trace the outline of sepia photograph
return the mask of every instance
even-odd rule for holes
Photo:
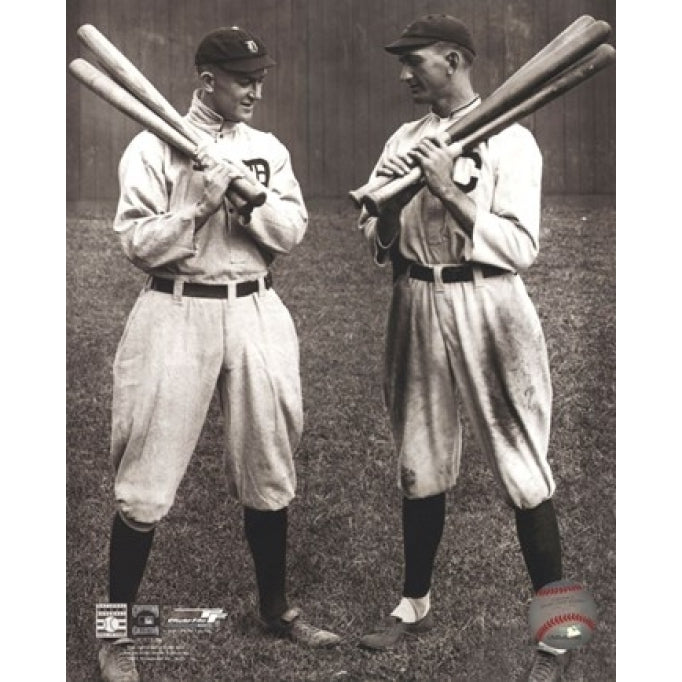
[[[616,670],[616,1],[600,0],[67,0],[65,9],[66,375],[66,679],[70,682],[278,682],[610,682]]]

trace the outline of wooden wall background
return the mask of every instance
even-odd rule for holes
[[[403,121],[420,117],[426,109],[412,105],[407,89],[398,82],[398,62],[382,50],[415,17],[430,12],[446,12],[463,18],[474,31],[480,54],[475,71],[475,86],[484,97],[576,17],[584,13],[609,22],[614,29],[609,42],[615,45],[615,0],[66,0],[67,63],[77,56],[93,59],[76,38],[76,29],[83,23],[93,23],[138,66],[179,111],[185,113],[196,82],[192,55],[201,36],[216,26],[237,24],[251,29],[263,39],[279,64],[267,76],[264,97],[254,119],[254,126],[274,132],[290,149],[295,170],[307,198],[345,196],[348,190],[364,183],[388,135]],[[534,132],[544,156],[544,191],[553,194],[615,194],[616,178],[615,127],[615,67],[611,67],[524,121]],[[68,201],[115,199],[118,193],[116,167],[122,149],[140,128],[77,82],[66,71],[66,180]]]

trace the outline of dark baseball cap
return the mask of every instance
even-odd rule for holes
[[[202,38],[195,55],[195,62],[197,66],[204,64],[219,64],[229,71],[242,72],[251,72],[273,66],[277,63],[267,54],[267,50],[261,39],[248,31],[237,26],[219,28],[210,32]]]
[[[474,55],[476,54],[474,43],[470,30],[462,21],[452,16],[444,14],[430,14],[421,17],[406,27],[403,31],[400,38],[389,45],[385,46],[385,50],[393,54],[398,54],[442,41],[453,43],[467,49]]]

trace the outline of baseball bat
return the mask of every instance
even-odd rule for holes
[[[201,137],[180,115],[170,103],[124,54],[115,46],[94,25],[84,24],[77,31],[78,38],[97,58],[100,64],[114,81],[134,96],[162,119],[196,146],[201,142]],[[230,163],[246,176],[232,182],[230,186],[230,195],[235,194],[254,206],[262,205],[266,199],[265,189],[257,180],[246,166],[237,160],[229,159]]]
[[[505,82],[508,87],[513,84],[518,80],[522,80],[530,68],[543,58],[575,39],[579,34],[596,21],[591,15],[582,15],[575,20],[512,74]]]
[[[68,68],[72,75],[89,89],[120,111],[145,127],[160,138],[178,150],[191,158],[196,159],[196,145],[185,137],[109,76],[96,68],[92,64],[81,58],[77,58],[70,63]],[[250,213],[252,206],[264,203],[266,197],[264,192],[260,195],[255,196],[256,203],[250,202],[241,195],[231,192],[232,183],[228,192],[228,197],[239,213],[246,214]]]
[[[77,31],[77,35],[81,42],[93,53],[104,70],[118,83],[145,104],[158,115],[196,145],[200,142],[199,135],[185,121],[168,101],[125,55],[108,40],[94,25],[84,24]]]
[[[494,119],[507,109],[522,101],[543,84],[547,82],[606,40],[612,29],[606,21],[596,21],[586,15],[576,20],[500,86],[474,110],[459,119],[443,131],[442,138],[446,145],[471,133],[487,122]],[[361,187],[348,193],[356,205],[360,208],[365,197],[392,181],[392,178],[379,177],[371,180]]]
[[[523,100],[536,89],[570,66],[605,41],[611,31],[610,25],[604,21],[594,21],[573,35],[570,40],[559,45],[536,60],[531,59],[530,67],[523,69],[521,76],[509,79],[468,116],[459,119],[446,129],[450,142],[473,131],[484,123],[495,118],[506,109]]]
[[[191,158],[195,158],[197,146],[147,107],[129,92],[107,75],[82,58],[76,58],[68,66],[69,70],[73,76],[89,89],[120,111],[145,127],[163,140]]]
[[[586,80],[611,64],[615,61],[615,49],[610,45],[602,44],[578,61],[574,65],[557,76],[523,101],[503,112],[494,119],[485,123],[478,129],[459,139],[450,146],[455,156],[472,147],[535,111]],[[402,191],[415,184],[424,182],[420,167],[415,167],[408,174],[395,179],[364,196],[363,204],[372,217],[379,215],[385,203]]]

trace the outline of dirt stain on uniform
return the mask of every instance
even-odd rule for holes
[[[402,489],[405,494],[409,494],[416,485],[416,475],[415,471],[407,467],[401,465],[401,485]]]
[[[487,360],[484,367],[483,373],[488,392],[488,398],[492,419],[504,440],[512,445],[516,444],[521,432],[520,426],[522,422],[516,402],[516,388],[515,384],[517,368],[506,367],[505,363],[515,363],[517,359],[515,350],[509,342],[509,337],[502,336],[497,339],[490,333],[486,341],[486,352]]]

